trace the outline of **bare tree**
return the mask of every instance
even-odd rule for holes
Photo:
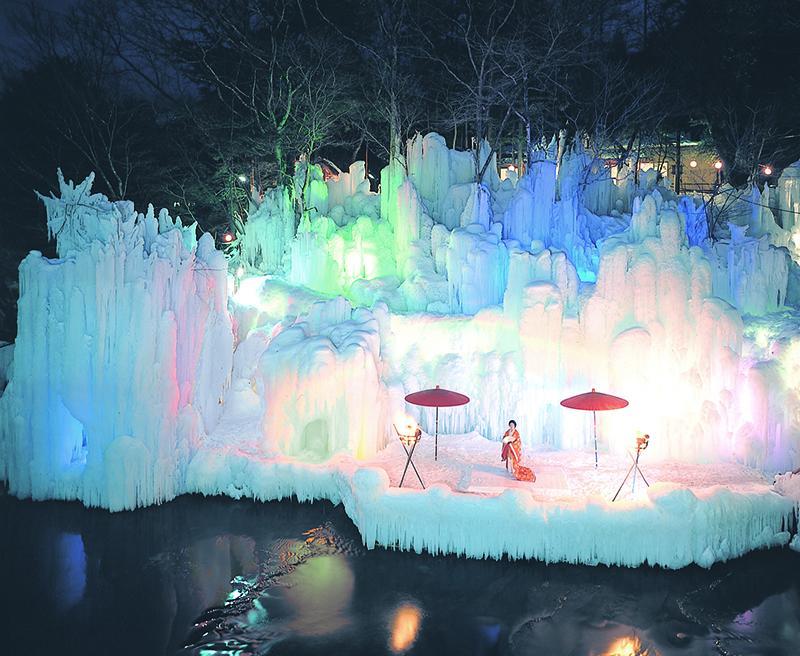
[[[417,32],[423,45],[421,54],[426,60],[438,64],[453,87],[450,97],[450,109],[456,124],[470,122],[474,137],[471,147],[475,170],[475,182],[481,182],[503,135],[519,91],[512,76],[501,65],[513,47],[516,27],[513,19],[517,0],[492,2],[488,8],[470,0],[463,0],[454,11],[445,12],[437,7],[428,7],[442,25],[442,32],[447,38],[447,45],[443,46],[427,27],[419,27]],[[486,140],[490,145],[489,152],[481,159],[481,145]]]
[[[351,30],[329,18],[316,0],[317,10],[329,26],[357,51],[366,65],[365,75],[360,76],[359,85],[361,104],[364,110],[355,114],[355,123],[364,136],[382,152],[389,162],[402,161],[402,144],[421,117],[421,81],[414,71],[413,52],[414,32],[412,28],[414,17],[408,0],[385,0],[366,4],[363,8],[366,25],[356,21]]]
[[[498,93],[520,123],[524,136],[525,161],[530,162],[534,159],[534,150],[546,138],[559,132],[564,126],[563,108],[566,100],[574,101],[574,89],[570,86],[571,71],[585,64],[587,47],[587,40],[563,14],[555,13],[536,16],[534,20],[523,21],[523,27],[513,38],[506,41],[504,50],[497,59],[497,65],[509,84],[498,87]],[[512,89],[512,94],[506,94],[506,89]]]
[[[339,66],[338,49],[327,37],[308,32],[303,5],[295,0],[116,0],[124,6],[116,19],[133,17],[148,36],[147,41],[121,42],[119,32],[110,39],[117,53],[133,47],[124,60],[134,76],[158,91],[202,138],[202,148],[216,164],[213,179],[219,199],[227,206],[233,229],[241,227],[240,215],[246,214],[249,200],[261,197],[267,187],[278,185],[294,192],[293,168],[300,156],[309,162],[320,148],[342,142],[342,132],[337,127],[345,113],[347,76]],[[175,96],[168,87],[171,79],[189,80],[190,95]],[[162,74],[162,67],[147,52],[157,51],[157,59],[169,62],[176,72]],[[295,196],[298,221],[304,212],[302,193]],[[244,188],[238,178],[245,177]]]
[[[296,148],[309,164],[320,146],[334,143],[351,110],[351,86],[348,77],[339,71],[338,58],[334,44],[328,39],[321,38],[309,44],[306,59],[297,63],[295,107],[288,120],[296,139]],[[305,203],[306,191],[310,182],[310,166],[305,166],[301,191],[297,195],[301,220],[307,220],[309,209]]]
[[[44,110],[52,127],[64,143],[70,145],[82,157],[84,166],[94,171],[98,182],[112,199],[127,198],[134,171],[151,163],[143,148],[148,123],[155,121],[151,103],[128,92],[121,81],[119,72],[114,66],[113,50],[109,44],[105,32],[94,19],[94,14],[71,11],[65,14],[56,14],[42,10],[36,3],[30,3],[11,16],[11,21],[28,46],[28,59],[24,64],[48,76],[48,92],[54,104]]]
[[[743,105],[729,97],[720,100],[712,118],[711,138],[715,148],[722,158],[724,164],[723,177],[734,186],[740,187],[757,178],[763,165],[783,160],[796,144],[797,135],[786,134],[777,127],[781,123],[777,120],[778,112],[773,104],[757,102],[751,105]]]

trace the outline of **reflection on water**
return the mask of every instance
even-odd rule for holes
[[[397,607],[394,612],[391,624],[390,643],[391,650],[396,654],[404,653],[412,646],[416,640],[422,618],[422,614],[418,606],[412,603],[406,602]]]
[[[82,538],[80,534],[63,532],[59,534],[56,544],[56,555],[52,594],[54,604],[63,611],[69,609],[80,601],[84,593],[86,585],[86,557]]]
[[[611,643],[606,651],[604,651],[602,656],[658,656],[657,652],[648,650],[642,643],[638,636],[624,636],[616,639]]]
[[[348,560],[341,554],[324,555],[311,559],[294,573],[290,575],[287,586],[282,592],[282,596],[291,608],[293,616],[286,626],[293,633],[304,636],[322,636],[335,633],[346,628],[350,622],[349,611],[355,580]]]
[[[489,562],[363,549],[357,532],[341,510],[328,504],[260,503],[186,497],[158,508],[114,515],[72,504],[20,502],[0,495],[0,579],[3,585],[3,653],[48,654],[294,654],[458,654],[482,656],[525,654],[607,656],[795,655],[800,641],[800,555],[789,551],[762,552],[709,570],[689,569],[678,572],[545,565],[529,562]]]

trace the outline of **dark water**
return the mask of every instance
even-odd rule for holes
[[[159,508],[117,514],[88,510],[76,504],[22,502],[0,495],[0,593],[2,600],[0,654],[427,654],[648,655],[661,654],[800,654],[800,555],[784,550],[755,554],[708,571],[693,568],[677,572],[478,561],[363,549],[357,532],[342,511],[327,504],[263,503],[185,497]]]

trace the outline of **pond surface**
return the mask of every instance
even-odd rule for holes
[[[267,503],[187,496],[158,508],[114,514],[61,502],[32,503],[0,496],[0,592],[2,596],[2,654],[193,654],[208,656],[215,654],[385,654],[480,655],[509,654],[623,656],[666,654],[776,655],[800,653],[800,554],[784,550],[758,553],[706,571],[695,567],[676,572],[645,568],[629,569],[472,560],[363,549],[358,533],[341,509],[327,504]]]

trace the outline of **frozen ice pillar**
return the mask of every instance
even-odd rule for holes
[[[65,182],[59,173],[60,197],[45,198],[50,232],[55,236],[60,259],[50,260],[33,251],[20,265],[20,293],[14,371],[0,405],[4,449],[0,454],[0,473],[18,497],[77,499],[86,504],[116,510],[162,502],[180,493],[187,460],[205,434],[217,421],[231,366],[233,339],[227,307],[227,266],[208,234],[197,242],[194,225],[185,227],[166,212],[137,214],[130,202],[110,202],[104,195],[91,193],[92,176],[79,185]]]

